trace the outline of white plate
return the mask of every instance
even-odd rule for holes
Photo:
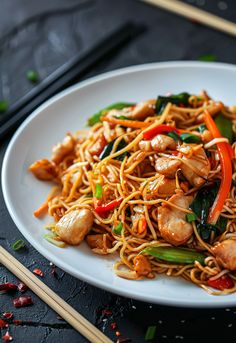
[[[203,89],[207,90],[213,98],[221,100],[230,105],[236,104],[235,82],[236,78],[236,67],[224,64],[197,62],[167,62],[131,67],[104,74],[78,84],[60,93],[45,103],[30,115],[13,136],[5,155],[2,170],[2,185],[4,197],[7,207],[16,225],[29,242],[43,255],[58,266],[78,278],[99,287],[125,296],[155,303],[178,306],[209,307],[236,306],[236,294],[224,296],[212,296],[196,286],[181,279],[162,276],[158,276],[155,280],[129,281],[116,277],[112,271],[113,257],[106,258],[93,255],[85,244],[78,247],[69,247],[65,249],[60,249],[52,245],[43,239],[45,223],[50,222],[51,218],[40,220],[33,217],[32,213],[45,199],[51,187],[48,183],[37,181],[27,170],[28,166],[37,159],[50,157],[51,151],[51,146],[61,140],[69,130],[73,133],[76,129],[85,127],[86,120],[91,114],[111,103],[119,101],[136,101],[155,97],[159,94],[182,92],[198,93]]]

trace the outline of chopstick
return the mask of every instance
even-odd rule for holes
[[[141,0],[143,1],[160,7],[169,11],[180,15],[189,18],[187,19],[195,20],[200,23],[218,30],[236,37],[236,24],[227,20],[190,5],[177,0]]]
[[[138,27],[130,22],[126,22],[102,38],[89,49],[83,53],[79,54],[54,71],[54,72],[43,80],[24,96],[15,103],[11,107],[2,117],[0,120],[0,139],[12,129],[18,125],[35,109],[41,104],[55,94],[70,84],[74,80],[88,72],[91,68],[116,49],[120,47],[138,31]]]
[[[17,260],[8,252],[0,245],[0,262],[31,289],[38,296],[72,326],[92,343],[112,343],[112,341],[107,337],[98,329],[68,304],[47,286]]]

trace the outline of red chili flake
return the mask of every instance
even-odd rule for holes
[[[8,327],[8,323],[5,321],[1,319],[0,320],[0,329],[3,328]]]
[[[6,284],[1,284],[0,287],[0,292],[4,292],[4,293],[6,292],[13,291],[17,290],[17,286],[15,284],[11,283],[4,283]]]
[[[129,338],[120,338],[122,339],[118,339],[117,342],[118,343],[132,342],[131,341],[131,339]]]
[[[4,314],[3,312],[3,317],[7,319],[12,319],[14,316],[14,314],[10,312],[5,312]]]
[[[17,326],[18,325],[20,325],[24,322],[21,320],[13,320],[13,324]]]
[[[10,334],[8,330],[3,337],[2,335],[2,339],[5,341],[12,341],[13,339],[13,338]]]
[[[13,299],[13,305],[17,308],[28,306],[32,304],[33,304],[33,302],[31,296],[20,296],[20,297]]]
[[[110,316],[112,315],[112,311],[110,310],[104,310],[101,312],[105,315]]]
[[[28,286],[26,285],[22,282],[20,282],[17,287],[18,287],[18,290],[22,293],[23,293],[28,290]]]
[[[114,322],[110,324],[111,329],[114,330],[117,328],[117,324],[118,323]]]
[[[36,269],[33,270],[33,273],[41,277],[45,276],[44,275],[44,274],[41,269],[36,268]]]
[[[115,333],[117,337],[121,336],[121,332],[120,331],[116,331],[116,333]]]

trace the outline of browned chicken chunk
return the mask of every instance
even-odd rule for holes
[[[206,181],[209,173],[210,171],[210,164],[208,159],[203,148],[201,148],[194,152],[193,154],[190,158],[188,157],[183,156],[182,159],[188,163],[188,165],[183,163],[182,162],[181,169],[181,170],[186,179],[195,187],[199,187],[203,185]]]
[[[139,146],[141,150],[148,151],[152,151],[163,152],[167,150],[168,149],[172,149],[172,150],[176,148],[176,142],[170,137],[165,135],[159,134],[158,134],[151,140],[142,140],[139,142]]]
[[[100,155],[100,154],[103,150],[107,143],[107,142],[103,134],[99,136],[97,140],[92,146],[89,151],[91,155],[96,155],[96,156]]]
[[[65,138],[63,139],[62,143],[59,143],[52,148],[52,161],[58,164],[62,161],[65,156],[73,151],[75,144],[75,142],[73,138],[70,134],[67,134]]]
[[[37,178],[41,180],[47,181],[52,180],[57,176],[57,172],[56,169],[55,164],[46,159],[42,159],[35,162],[29,167],[29,171],[32,172],[35,176]]]
[[[146,276],[152,271],[150,262],[149,262],[148,258],[142,255],[137,255],[134,259],[134,268],[138,275],[141,276]]]
[[[164,197],[170,196],[174,194],[176,189],[176,183],[175,179],[169,179],[165,177],[162,177],[162,178],[158,184],[157,192],[159,196]]]
[[[93,224],[94,217],[92,212],[88,209],[76,209],[78,210],[71,211],[64,215],[58,222],[55,227],[55,231],[63,241],[69,244],[74,245],[79,245],[84,239],[86,235],[87,235]]]
[[[168,204],[164,204],[158,208],[158,227],[161,235],[166,241],[175,246],[181,245],[186,243],[193,233],[193,229],[192,225],[185,220],[186,216],[186,213],[173,207],[166,205]],[[184,209],[188,209],[190,204],[193,199],[191,196],[184,196],[182,192],[174,195],[170,198],[169,202],[175,205]]]
[[[218,263],[225,268],[229,270],[236,270],[236,240],[231,239],[227,239],[219,243],[212,247],[212,251],[215,256]]]
[[[181,164],[181,161],[168,158],[164,157],[161,157],[157,159],[155,163],[155,168],[158,173],[163,175],[169,178],[174,178],[177,171]]]

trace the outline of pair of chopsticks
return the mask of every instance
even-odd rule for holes
[[[0,120],[0,139],[13,128],[17,126],[35,109],[41,104],[55,94],[69,85],[87,72],[91,70],[91,68],[106,57],[109,57],[112,52],[120,48],[141,29],[129,22],[126,22],[102,38],[89,49],[83,53],[80,53],[57,69],[53,73],[43,80],[24,96],[11,106],[9,110],[4,114]]]
[[[177,0],[141,0],[143,1],[157,6],[161,8],[182,16],[186,17],[191,20],[195,20],[200,23],[218,30],[236,37],[236,24],[222,18],[190,5]]]
[[[37,295],[49,306],[54,310],[66,321],[85,337],[92,343],[112,343],[112,341],[107,337],[92,324],[74,309],[55,293],[17,260],[0,245],[0,262],[24,283]]]

